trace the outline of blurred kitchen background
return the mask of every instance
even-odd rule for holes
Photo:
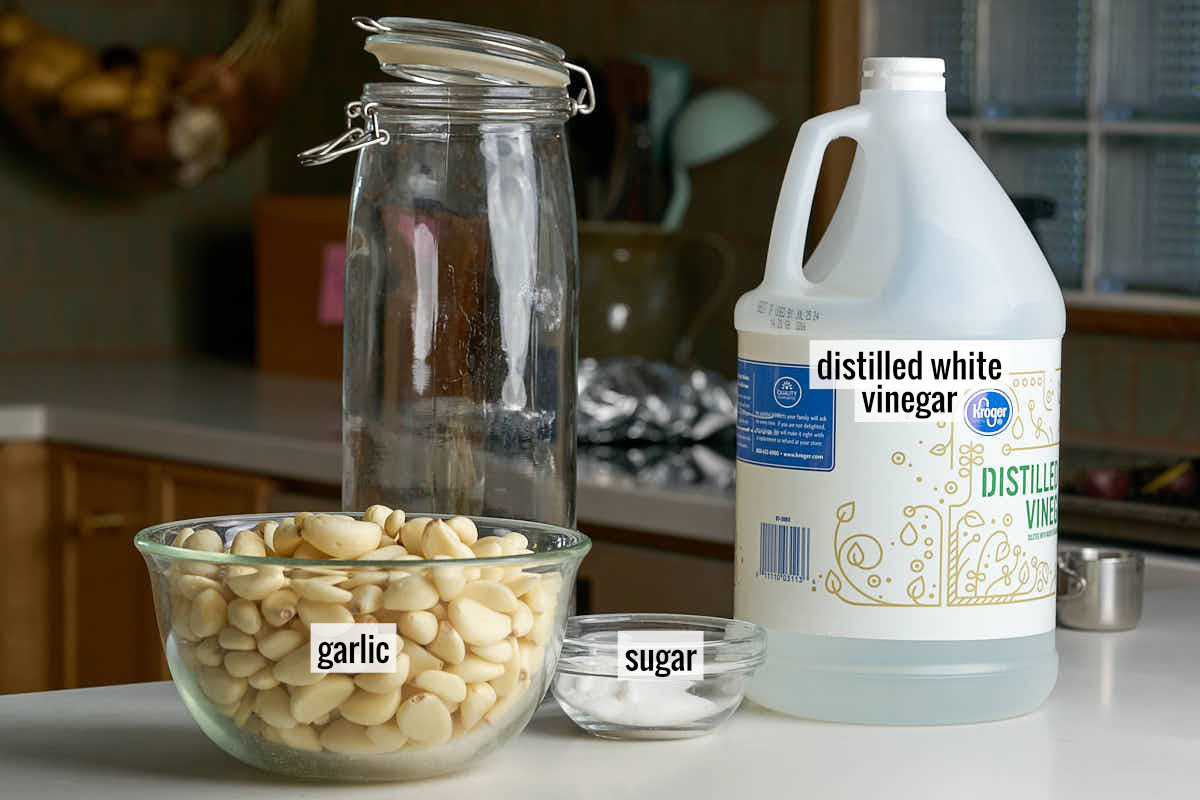
[[[582,357],[642,357],[635,379],[608,379],[636,405],[652,393],[689,417],[591,433],[580,463],[579,526],[598,541],[583,569],[580,602],[592,610],[686,610],[727,615],[731,612],[732,452],[727,381],[734,371],[733,303],[760,280],[777,194],[796,131],[805,118],[856,102],[860,59],[868,55],[940,56],[947,61],[950,113],[1025,215],[1065,291],[1069,324],[1063,355],[1063,533],[1182,553],[1200,553],[1200,498],[1193,464],[1200,446],[1200,0],[673,0],[334,2],[0,0],[0,516],[1,692],[158,676],[158,644],[143,617],[147,601],[106,592],[86,562],[140,587],[145,571],[127,541],[141,524],[188,516],[337,506],[340,266],[353,159],[304,170],[295,155],[344,128],[343,105],[381,74],[350,14],[432,17],[520,31],[558,44],[596,75],[601,110],[568,124],[581,229]],[[815,207],[814,236],[832,214],[853,150],[840,141],[830,148]],[[95,620],[131,619],[116,639]]]

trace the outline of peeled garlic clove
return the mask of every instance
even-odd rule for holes
[[[504,555],[500,537],[490,536],[478,540],[470,547],[477,558],[481,558],[498,557]]]
[[[315,548],[337,559],[353,559],[376,548],[382,532],[379,526],[372,522],[352,519],[344,516],[327,514],[315,514],[306,519],[301,528],[301,537]]]
[[[196,531],[190,527],[185,527],[176,532],[170,544],[175,547],[184,547],[186,540]]]
[[[268,660],[256,651],[233,651],[225,654],[224,659],[224,667],[229,674],[236,678],[250,678],[269,664]]]
[[[446,521],[446,525],[457,535],[462,543],[469,546],[475,543],[478,539],[478,531],[476,525],[470,518],[459,516],[450,519]]]
[[[382,608],[383,589],[379,586],[374,584],[365,584],[355,587],[351,592],[351,597],[349,603],[349,610],[355,614],[370,614]]]
[[[348,755],[361,755],[372,754],[381,752],[380,746],[367,736],[365,728],[345,719],[338,719],[329,723],[319,734],[319,740],[322,747],[331,752]]]
[[[244,651],[255,651],[257,648],[257,641],[251,636],[231,626],[226,626],[221,629],[218,634],[218,642],[222,648],[227,650]]]
[[[473,551],[459,539],[458,535],[443,521],[435,519],[428,524],[423,531],[421,551],[427,559],[442,555],[458,559],[475,557]]]
[[[511,659],[515,648],[514,640],[510,638],[488,645],[472,646],[471,651],[483,659],[497,663],[505,664]]]
[[[241,598],[236,598],[228,603],[227,612],[228,620],[231,625],[246,634],[254,635],[262,628],[263,620],[258,606],[252,601]]]
[[[511,647],[511,657],[504,665],[504,671],[502,675],[490,681],[498,697],[506,697],[514,691],[522,678],[528,679],[528,675],[522,675],[522,663],[519,650],[515,639],[510,639]]]
[[[394,539],[398,537],[404,526],[406,521],[405,512],[397,509],[390,514],[382,524],[383,529],[386,535]]]
[[[199,593],[192,601],[189,618],[189,626],[192,633],[199,637],[206,637],[214,635],[224,627],[226,617],[227,603],[219,591],[209,588]],[[201,532],[197,532],[193,538]]]
[[[422,554],[422,538],[426,526],[434,520],[430,518],[418,517],[405,522],[400,532],[400,542],[410,554]]]
[[[523,535],[516,532],[511,532],[500,537],[501,546],[504,555],[513,555],[528,549],[528,539]]]
[[[284,729],[294,727],[297,723],[291,712],[291,700],[287,690],[280,686],[258,692],[255,702],[254,712],[268,724],[276,728]]]
[[[189,600],[194,599],[198,594],[206,589],[213,589],[219,592],[222,585],[217,581],[209,577],[185,573],[179,573],[171,576],[171,588],[172,592],[179,594]]]
[[[351,722],[365,726],[381,725],[395,716],[400,702],[400,692],[399,688],[383,693],[377,693],[358,688],[355,692],[340,705],[340,712],[343,717]]]
[[[198,672],[196,677],[202,691],[216,705],[227,705],[238,702],[248,689],[248,682],[243,678],[237,678],[230,675],[221,667],[203,667]]]
[[[423,693],[414,696],[404,702],[397,714],[397,724],[401,732],[410,739],[426,744],[440,744],[449,740],[453,731],[451,716],[444,703],[435,694]]]
[[[492,610],[481,603],[468,597],[462,596],[449,603],[447,610],[449,620],[466,643],[473,645],[484,645],[493,643],[503,639],[510,634],[512,627],[510,617]]]
[[[427,670],[417,675],[411,683],[415,687],[433,693],[443,700],[447,705],[462,703],[466,696],[466,684],[461,676],[449,672],[438,670]]]
[[[363,515],[363,519],[370,522],[374,523],[382,529],[388,516],[392,513],[392,509],[380,504],[368,506]]]
[[[224,549],[224,544],[221,537],[216,531],[209,529],[201,529],[196,531],[185,540],[183,546],[187,549],[205,552],[222,552]]]
[[[533,614],[533,624],[527,636],[534,644],[541,645],[546,645],[551,639],[553,627],[553,615],[549,613]]]
[[[251,573],[228,577],[226,582],[230,590],[236,595],[245,599],[257,601],[264,599],[273,592],[283,587],[287,581],[282,567],[274,566],[265,566],[257,568]]]
[[[294,521],[285,521],[269,536],[265,538],[266,543],[270,546],[275,555],[281,557],[291,557],[301,544],[302,540],[298,529]]]
[[[259,640],[257,644],[259,652],[267,658],[273,661],[278,661],[304,644],[306,638],[304,634],[298,631],[290,629],[281,629],[273,632]]]
[[[430,653],[450,664],[460,664],[466,656],[466,647],[461,637],[449,622],[444,620],[439,622],[437,635],[427,648]]]
[[[383,546],[363,554],[357,559],[364,561],[388,561],[397,560],[408,555],[408,551],[401,545],[394,544]]]
[[[518,601],[516,596],[510,588],[504,584],[496,581],[479,580],[466,585],[461,595],[476,601],[494,611],[504,614],[510,614],[516,610]]]
[[[522,637],[528,634],[532,628],[534,620],[532,611],[524,602],[519,602],[516,610],[511,614],[512,626],[512,633],[518,637]]]
[[[281,743],[294,749],[310,751],[319,751],[322,747],[317,730],[309,725],[297,725],[291,728],[277,729],[277,734]]]
[[[221,665],[223,661],[224,652],[219,645],[215,636],[203,640],[195,647],[195,655],[198,662],[203,665],[213,667]]]
[[[310,673],[310,647],[306,645],[297,648],[276,663],[273,670],[273,674],[276,679],[291,686],[305,686],[314,684],[326,677],[325,673]]]
[[[353,614],[344,606],[336,603],[323,603],[300,599],[298,606],[298,613],[300,618],[305,624],[310,625],[321,623],[330,624],[354,624]]]
[[[488,682],[471,684],[467,690],[466,696],[459,707],[459,715],[463,730],[470,731],[496,703],[498,698],[494,689]]]
[[[529,573],[522,571],[522,572],[506,579],[505,583],[515,596],[519,598],[541,583],[541,576],[536,573]]]
[[[379,569],[367,569],[356,569],[352,571],[348,580],[344,583],[340,584],[341,588],[352,590],[361,586],[373,584],[378,585],[384,584],[388,581],[389,575],[385,570]]]
[[[296,615],[299,602],[299,595],[289,588],[281,588],[274,591],[261,600],[261,612],[265,620],[273,627],[279,627],[290,621]]]
[[[333,673],[324,675],[323,679],[313,684],[291,688],[291,714],[299,723],[308,724],[339,706],[355,692],[355,685],[352,679],[344,674]]]
[[[402,748],[409,739],[401,732],[394,719],[379,725],[370,726],[366,728],[366,735],[384,752],[393,752]]]
[[[266,557],[265,543],[258,533],[248,529],[237,532],[230,547],[230,552],[236,555],[254,557]]]
[[[438,619],[428,611],[416,611],[414,612],[406,612],[401,618],[398,624],[398,631],[409,639],[421,645],[428,645],[435,639],[438,629]]]
[[[280,685],[279,681],[273,676],[273,666],[269,662],[265,667],[248,678],[248,682],[251,687],[260,691],[274,688]]]
[[[366,691],[378,694],[386,694],[392,691],[398,691],[406,682],[410,673],[410,660],[408,654],[401,652],[396,654],[396,671],[392,673],[359,673],[354,677],[355,685]]]
[[[505,669],[504,665],[482,659],[473,655],[468,655],[458,664],[447,666],[446,671],[459,676],[468,684],[473,684],[492,680],[503,675]]]
[[[443,668],[443,662],[420,645],[410,640],[403,639],[402,651],[409,657],[410,674],[414,676],[431,669],[439,669]]]
[[[407,575],[390,584],[385,591],[383,597],[383,607],[390,610],[407,611],[415,611],[426,610],[438,602],[439,596],[436,588],[429,580],[422,576],[416,575]]]
[[[455,565],[453,566],[436,566],[431,569],[432,580],[441,600],[446,601],[452,600],[462,593],[467,584],[465,568],[461,566]]]
[[[319,577],[299,578],[294,578],[291,583],[291,589],[302,599],[318,603],[345,603],[351,600],[351,592],[335,585],[347,579],[345,575],[328,575]]]

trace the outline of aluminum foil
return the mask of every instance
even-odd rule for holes
[[[679,368],[666,363],[637,358],[584,359],[579,363],[577,425],[581,464],[597,474],[632,476],[640,483],[660,485],[703,484],[724,488],[733,485],[736,414],[736,384],[709,370]]]
[[[580,443],[607,444],[626,442],[681,443],[703,441],[736,425],[736,391],[734,383],[712,371],[681,368],[662,362],[636,358],[588,359],[579,361],[577,433]]]

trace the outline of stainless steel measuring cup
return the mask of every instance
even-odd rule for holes
[[[1144,556],[1130,551],[1085,547],[1060,551],[1058,557],[1057,621],[1060,626],[1083,630],[1108,631],[1128,630],[1135,627],[1141,616],[1144,584]]]

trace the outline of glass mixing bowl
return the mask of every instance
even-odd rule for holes
[[[483,556],[424,560],[412,555],[380,560],[321,560],[235,555],[227,551],[239,532],[295,518],[284,515],[247,515],[173,522],[144,529],[134,538],[150,572],[158,624],[171,674],[185,704],[207,737],[237,759],[264,770],[298,777],[341,780],[407,780],[447,773],[471,766],[524,729],[546,690],[559,656],[570,593],[578,565],[590,548],[590,539],[576,531],[538,523],[471,517],[481,543],[494,536],[497,544],[475,547]],[[395,623],[406,679],[309,673],[309,625],[319,621],[351,621]],[[500,609],[489,613],[508,616],[510,634],[496,644],[469,634],[467,610],[481,607],[454,600],[469,595]],[[171,544],[184,529],[215,531],[227,552],[208,552]],[[494,555],[504,537],[520,542],[518,555]],[[449,515],[419,515],[448,521]]]

